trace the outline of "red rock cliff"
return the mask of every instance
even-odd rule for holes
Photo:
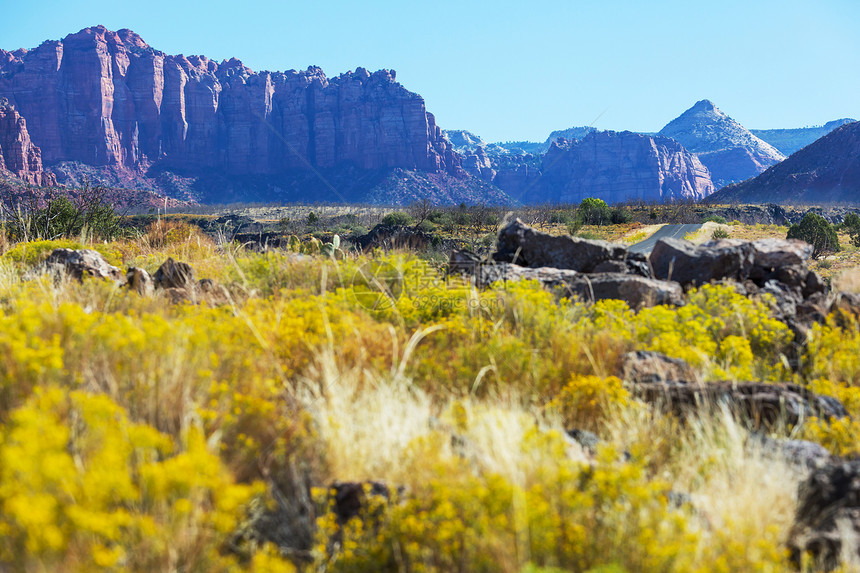
[[[690,199],[699,200],[715,191],[708,170],[696,157],[675,141],[665,137],[653,137],[630,132],[591,132],[580,141],[570,142],[563,140],[554,142],[543,159],[540,180],[526,193],[525,202],[577,203],[588,197],[601,198],[610,203],[638,200],[655,201]]]
[[[299,72],[254,72],[235,59],[218,63],[201,56],[170,56],[152,48],[131,30],[110,31],[99,25],[68,36],[61,41],[49,41],[30,51],[0,52],[0,95],[9,98],[26,119],[34,142],[40,146],[45,162],[78,161],[92,165],[134,166],[142,162],[156,162],[170,168],[186,170],[216,169],[233,175],[278,173],[310,166],[326,168],[348,163],[363,169],[398,167],[431,171],[459,172],[459,159],[425,108],[424,99],[397,84],[394,71],[382,70],[371,74],[362,68],[329,80],[318,67]]]
[[[38,185],[48,184],[55,182],[52,175],[42,172],[41,150],[31,142],[25,121],[5,98],[0,98],[0,171],[7,171],[28,182]]]

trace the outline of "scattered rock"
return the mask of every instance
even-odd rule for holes
[[[804,265],[812,255],[813,247],[804,241],[793,239],[768,238],[752,241],[754,264],[758,267],[771,270],[782,267],[796,265]]]
[[[375,497],[390,502],[393,493],[403,493],[403,488],[392,488],[384,483],[375,481],[366,482],[336,482],[330,486],[334,499],[334,512],[340,525],[344,524],[352,518],[360,516],[362,510],[367,504],[369,498]]]
[[[742,281],[748,277],[753,264],[753,249],[751,243],[737,240],[725,239],[710,241],[698,246],[688,241],[672,238],[665,238],[658,241],[650,256],[650,261],[655,277],[666,280],[672,280],[680,283],[685,287],[705,284],[715,280],[728,279]]]
[[[96,251],[87,249],[77,250],[61,248],[54,250],[45,262],[45,267],[50,271],[67,274],[78,280],[82,280],[84,276],[111,280],[119,283],[123,278],[123,274],[120,269],[111,265]]]
[[[814,470],[798,490],[799,501],[794,524],[789,535],[788,545],[793,560],[798,566],[804,554],[809,553],[815,561],[828,571],[838,567],[843,550],[849,550],[860,557],[860,546],[855,542],[860,537],[860,461],[839,461]],[[853,537],[855,541],[850,547],[843,548],[843,541]]]
[[[194,288],[195,279],[193,269],[189,264],[182,262],[178,262],[171,258],[169,258],[159,267],[154,276],[155,283],[159,288],[166,289],[172,288],[189,290]]]
[[[555,236],[537,231],[525,224],[519,219],[515,219],[500,230],[493,259],[499,262],[514,263],[520,266],[533,268],[548,267],[571,270],[588,273],[594,271],[597,266],[606,261],[619,261],[624,263],[628,251],[625,246],[600,240],[590,240],[567,236]]]
[[[640,276],[617,273],[598,273],[600,274],[580,275],[564,284],[569,291],[587,301],[594,301],[608,299],[616,299],[625,301],[630,307],[635,309],[663,304],[680,306],[684,304],[683,297],[683,290],[679,283],[645,278]]]
[[[636,275],[642,276],[646,278],[654,278],[650,265],[648,257],[644,253],[628,251],[625,261],[626,267],[626,272]]]
[[[753,382],[713,382],[702,384],[692,384],[672,382],[636,384],[631,387],[633,395],[646,403],[655,404],[681,418],[692,412],[712,411],[723,404],[751,423],[753,428],[771,428],[781,422],[793,426],[812,416],[825,419],[842,418],[849,416],[841,402],[835,398],[815,394],[800,385]]]
[[[623,273],[628,270],[626,261],[611,260],[607,260],[594,267],[593,272],[596,273]]]
[[[536,280],[548,288],[566,287],[582,275],[576,271],[546,267],[536,268],[528,268],[506,263],[485,263],[477,267],[475,276],[477,285],[484,288],[495,282],[502,281]]]
[[[500,281],[536,280],[548,288],[563,290],[566,295],[575,296],[590,302],[607,299],[625,300],[633,309],[661,304],[683,305],[683,289],[676,283],[657,280],[635,275],[619,273],[607,273],[585,274],[573,270],[548,267],[529,268],[507,263],[485,263],[467,254],[459,252],[452,255],[448,271],[474,276],[477,287],[485,287]]]
[[[145,270],[141,268],[133,267],[128,269],[126,276],[126,286],[132,290],[143,296],[148,296],[154,293],[155,287],[155,282],[151,275]]]
[[[378,248],[387,250],[392,249],[401,249],[423,250],[434,246],[434,241],[440,241],[430,233],[408,226],[391,226],[378,224],[366,234],[351,239],[351,241],[363,251],[367,251]],[[439,244],[440,248],[445,245]]]
[[[601,440],[597,435],[589,431],[576,428],[572,428],[564,430],[566,435],[583,449],[591,454],[595,453],[598,445],[600,444]]]
[[[171,304],[178,304],[194,302],[194,291],[186,288],[169,287],[162,290],[169,300]]]
[[[669,357],[661,353],[650,351],[638,351],[625,354],[622,359],[622,378],[626,381],[636,383],[681,382],[689,382],[696,381],[698,377],[694,369],[684,360]]]
[[[822,467],[826,464],[832,462],[833,457],[828,450],[819,444],[810,441],[772,438],[766,435],[756,433],[751,435],[748,446],[758,447],[767,455],[773,456],[781,459],[796,467],[803,469],[810,469]]]

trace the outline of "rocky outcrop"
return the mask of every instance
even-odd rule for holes
[[[848,123],[854,123],[857,119],[844,118],[828,122],[824,125],[802,128],[759,130],[753,129],[749,130],[754,135],[777,149],[786,156],[789,156],[839,127]]]
[[[709,241],[701,245],[695,245],[688,241],[672,238],[664,238],[657,242],[649,258],[655,277],[678,281],[685,286],[693,286],[726,279],[741,282],[750,279],[759,287],[765,287],[768,281],[775,280],[785,285],[799,288],[805,296],[823,290],[812,285],[820,281],[814,273],[806,268],[806,263],[812,253],[811,245],[802,241],[783,239],[763,239],[751,242],[733,239],[724,239]]]
[[[590,133],[580,141],[559,140],[552,145],[543,158],[540,181],[523,195],[523,201],[530,203],[578,203],[588,197],[600,198],[609,203],[639,200],[647,201],[700,200],[715,191],[709,173],[699,160],[677,142],[665,137],[653,137],[630,132],[616,132],[606,131]]]
[[[699,384],[671,382],[665,382],[636,384],[632,386],[632,395],[645,402],[656,405],[681,418],[694,414],[704,414],[718,410],[721,405],[728,407],[754,428],[772,428],[780,423],[793,426],[813,416],[822,419],[840,419],[848,416],[844,406],[835,398],[816,394],[799,385],[755,382],[711,382]]]
[[[536,280],[546,287],[560,291],[563,295],[591,302],[607,299],[624,300],[633,309],[661,304],[676,305],[683,304],[683,291],[679,283],[652,279],[646,258],[628,252],[625,246],[604,241],[587,240],[569,236],[554,236],[537,231],[516,219],[506,225],[500,230],[492,260],[486,260],[468,251],[452,251],[449,261],[449,272],[471,276],[476,285],[483,288],[500,281]]]
[[[168,55],[147,45],[138,35],[129,30],[110,31],[99,25],[70,35],[60,41],[49,41],[30,51],[19,51],[0,59],[0,95],[9,98],[27,121],[33,141],[40,146],[45,162],[76,161],[95,166],[133,167],[152,164],[189,173],[210,170],[236,175],[266,175],[350,165],[365,171],[398,167],[433,172],[459,173],[459,160],[420,97],[398,84],[394,70],[368,71],[363,68],[329,79],[320,68],[310,67],[306,71],[254,72],[235,59],[218,63],[203,56]]]
[[[788,543],[793,561],[799,566],[806,554],[810,554],[815,563],[819,563],[824,571],[830,571],[837,567],[846,552],[854,559],[860,558],[860,547],[855,541],[860,535],[860,461],[839,461],[814,470],[799,488],[795,523],[790,532]],[[845,542],[851,543],[848,547],[842,547]]]
[[[463,169],[475,176],[487,181],[493,181],[497,172],[493,167],[489,157],[486,152],[483,146],[477,146],[473,152],[465,154],[462,163]]]
[[[0,172],[6,171],[27,182],[37,185],[48,185],[56,182],[51,175],[44,172],[41,157],[41,151],[30,139],[25,119],[19,114],[8,100],[0,97]]]
[[[683,381],[688,382],[697,380],[697,376],[693,368],[684,360],[669,357],[663,354],[652,351],[637,351],[625,354],[622,358],[622,379],[634,383],[652,383],[674,381]]]
[[[714,183],[719,187],[756,176],[785,157],[780,151],[758,138],[707,100],[701,100],[667,125],[658,133],[681,143],[685,148],[694,153],[709,170]]]
[[[860,192],[860,122],[854,122],[840,127],[797,152],[787,159],[751,180],[724,188],[708,198],[707,202],[714,204],[743,203],[815,204],[828,203],[856,203]]]
[[[87,249],[76,250],[63,248],[53,250],[43,265],[47,271],[59,276],[64,274],[78,280],[88,277],[97,279],[110,280],[117,283],[123,280],[123,272],[118,268],[109,264],[99,252]]]
[[[628,252],[625,246],[600,240],[583,239],[567,235],[555,236],[540,232],[525,224],[520,219],[516,219],[499,230],[496,249],[493,257],[495,261],[513,263],[521,266],[534,268],[543,267],[551,267],[561,269],[568,269],[580,272],[591,272],[600,264],[608,260],[624,261]]]

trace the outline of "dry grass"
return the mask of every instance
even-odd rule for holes
[[[727,227],[730,234],[730,238],[745,240],[754,240],[766,238],[785,238],[788,231],[788,226],[757,224],[753,225],[735,224],[730,224],[725,227]]]

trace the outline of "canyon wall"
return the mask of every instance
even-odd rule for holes
[[[29,183],[37,185],[50,184],[55,182],[53,176],[44,172],[42,167],[41,152],[31,141],[25,120],[5,98],[0,98],[0,172],[9,173]]]
[[[420,96],[397,84],[395,71],[383,70],[371,73],[361,68],[331,79],[315,66],[304,71],[254,72],[235,59],[218,63],[203,56],[168,55],[149,46],[131,30],[110,31],[99,25],[70,35],[60,41],[48,41],[33,50],[0,51],[0,97],[7,97],[26,120],[33,142],[39,146],[46,164],[72,160],[90,165],[135,168],[154,164],[184,172],[215,170],[232,175],[261,175],[347,164],[361,169],[400,168],[459,173],[459,161]]]

